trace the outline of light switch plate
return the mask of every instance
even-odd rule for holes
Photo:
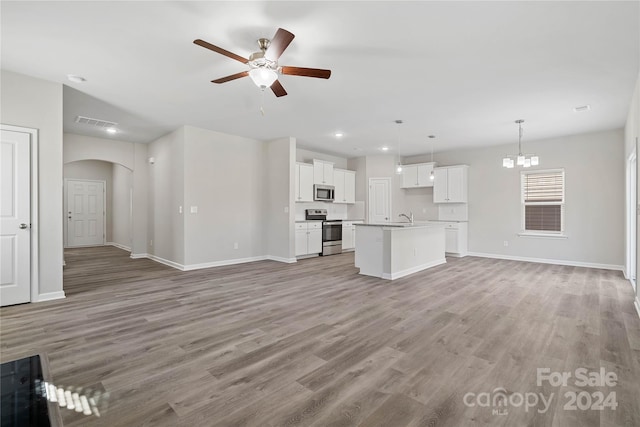
[[[191,206],[190,209],[190,213],[195,214],[199,213],[198,212],[198,207],[196,206]]]

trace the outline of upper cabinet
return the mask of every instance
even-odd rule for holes
[[[295,172],[295,202],[313,202],[313,197],[314,171],[314,166],[306,163],[296,163]]]
[[[434,187],[434,181],[430,179],[431,172],[434,170],[434,163],[426,163],[420,164],[403,165],[402,178],[402,183],[401,188],[411,188]]]
[[[441,167],[434,169],[434,182],[433,199],[434,203],[467,203],[468,199],[468,185],[467,181],[468,173],[468,165],[458,165],[456,166]]]
[[[353,171],[338,169],[334,169],[333,174],[333,185],[335,186],[334,203],[355,203],[355,172]]]
[[[334,170],[333,163],[314,159],[313,162],[313,183],[321,185],[334,185]]]

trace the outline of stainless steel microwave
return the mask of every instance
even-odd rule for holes
[[[335,193],[335,187],[326,185],[319,185],[315,184],[314,187],[314,201],[322,201],[333,202]]]

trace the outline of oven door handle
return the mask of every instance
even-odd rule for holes
[[[342,222],[324,222],[323,225],[342,225]]]

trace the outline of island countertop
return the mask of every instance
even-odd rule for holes
[[[395,223],[376,223],[356,224],[355,266],[360,269],[360,274],[393,280],[445,263],[445,224],[424,222],[399,222]]]
[[[380,227],[406,228],[413,228],[436,227],[443,227],[446,225],[442,223],[424,221],[426,222],[416,222],[412,223],[406,222],[397,222],[375,223],[369,223],[353,224],[357,226]]]

